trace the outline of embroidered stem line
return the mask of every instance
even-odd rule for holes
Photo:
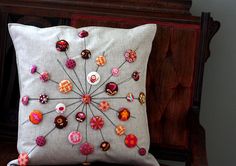
[[[63,70],[73,83],[76,87],[77,89],[81,91],[77,85],[67,72],[64,68],[61,62],[57,59],[57,61]],[[81,96],[83,96],[81,94],[73,90],[72,91]]]

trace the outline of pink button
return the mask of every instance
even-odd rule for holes
[[[44,146],[46,144],[46,140],[44,136],[38,136],[36,139],[36,144],[39,146]]]
[[[87,142],[83,143],[80,147],[80,150],[81,154],[85,155],[89,155],[89,154],[93,153],[94,149],[93,145]]]
[[[113,69],[112,67],[112,74],[114,77],[118,77],[120,75],[120,71],[119,68],[114,67]]]
[[[23,105],[28,105],[29,101],[29,96],[23,96],[21,101]]]
[[[78,131],[73,131],[69,134],[68,139],[70,143],[76,145],[74,144],[79,144],[82,140],[82,136],[80,132]]]

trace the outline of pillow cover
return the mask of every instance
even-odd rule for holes
[[[41,28],[13,23],[9,25],[9,31],[13,41],[16,52],[20,89],[21,99],[19,110],[18,142],[17,147],[20,155],[17,160],[12,161],[8,164],[31,165],[52,165],[75,164],[83,163],[85,165],[97,161],[113,163],[120,163],[145,166],[158,166],[159,164],[152,155],[148,153],[150,143],[146,111],[145,98],[146,67],[156,29],[156,24],[147,24],[131,29],[123,29],[100,27],[85,27],[77,29],[72,27],[65,26],[61,26],[46,28]]]

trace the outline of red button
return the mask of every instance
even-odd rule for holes
[[[46,143],[46,138],[43,136],[38,136],[36,139],[36,144],[39,146],[44,146]]]
[[[57,40],[56,47],[57,50],[62,52],[67,50],[69,46],[68,42],[65,40],[59,40],[58,42]]]
[[[93,145],[87,142],[83,143],[80,147],[80,150],[81,154],[85,155],[89,155],[89,154],[93,153],[94,149]]]
[[[103,121],[102,117],[98,116],[95,116],[91,118],[90,123],[91,128],[95,130],[102,129],[104,125],[104,119]]]
[[[132,148],[136,146],[138,141],[137,137],[133,134],[130,134],[126,136],[125,139],[125,144],[127,147]]]

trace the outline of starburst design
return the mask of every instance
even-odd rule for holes
[[[142,156],[146,154],[146,150],[138,146],[138,139],[133,133],[127,134],[126,127],[115,123],[111,119],[107,114],[109,110],[113,111],[115,116],[121,121],[127,121],[131,118],[136,119],[131,113],[128,108],[120,107],[122,108],[113,108],[112,102],[116,100],[127,100],[127,102],[132,102],[137,99],[141,104],[145,104],[145,94],[141,91],[139,96],[135,97],[132,92],[128,92],[125,96],[116,96],[119,89],[122,84],[132,80],[137,82],[141,74],[137,71],[133,71],[129,77],[117,83],[108,81],[113,77],[118,77],[120,72],[125,64],[129,64],[135,62],[137,58],[136,50],[128,49],[130,50],[124,50],[124,55],[121,57],[125,60],[117,67],[112,68],[111,74],[101,82],[100,76],[98,72],[101,67],[105,67],[107,61],[105,52],[96,58],[95,64],[97,67],[95,71],[87,73],[87,63],[92,55],[90,51],[86,47],[86,37],[90,34],[84,30],[77,35],[83,42],[84,48],[81,52],[81,59],[84,60],[84,64],[83,71],[78,72],[84,72],[84,78],[80,78],[76,70],[76,61],[67,54],[67,50],[69,49],[69,43],[64,39],[60,39],[58,36],[58,40],[56,43],[56,48],[59,52],[63,52],[65,55],[64,61],[56,60],[59,66],[67,77],[67,79],[59,81],[51,79],[50,74],[46,71],[38,71],[41,69],[34,65],[31,68],[31,73],[39,76],[40,80],[44,82],[51,82],[57,85],[60,92],[64,94],[70,93],[74,93],[74,97],[52,97],[45,94],[40,94],[39,97],[22,96],[22,104],[26,106],[31,101],[38,101],[42,104],[46,104],[50,101],[74,101],[69,104],[57,103],[55,107],[51,110],[46,112],[42,112],[39,110],[33,110],[30,114],[28,119],[21,123],[21,125],[43,123],[42,120],[47,114],[58,113],[54,120],[55,126],[44,135],[41,135],[35,138],[35,145],[27,154],[29,155],[33,150],[39,146],[44,146],[46,143],[46,138],[55,130],[65,128],[68,122],[68,118],[73,114],[75,117],[74,121],[78,123],[75,130],[68,135],[68,139],[73,148],[77,145],[79,145],[80,153],[85,156],[85,163],[88,163],[88,157],[94,150],[94,145],[88,142],[88,129],[89,125],[93,130],[98,130],[103,141],[101,142],[100,147],[102,151],[108,151],[112,146],[106,139],[106,135],[103,134],[103,127],[108,121],[114,128],[114,133],[118,136],[124,135],[125,137],[124,143],[129,148],[138,147],[138,153]],[[85,127],[85,133],[82,133],[78,130],[83,123]],[[107,97],[99,97],[102,93],[107,93]],[[73,106],[77,106],[70,111],[64,111]],[[95,112],[99,112],[102,116],[97,116]],[[68,70],[71,70],[73,75],[69,74]],[[90,112],[92,116],[89,116],[88,112]]]

